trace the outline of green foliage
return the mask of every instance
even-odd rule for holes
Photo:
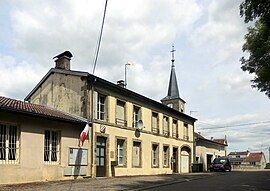
[[[254,73],[256,77],[252,80],[253,84],[252,87],[258,88],[258,90],[265,93],[270,99],[270,0],[245,0],[240,6],[240,14],[242,18],[244,15],[244,21],[247,23],[256,20],[254,27],[249,27],[248,32],[245,36],[245,42],[243,46],[243,51],[250,53],[248,58],[243,57],[240,59],[241,63],[241,67],[243,71],[247,71],[250,73]]]
[[[270,163],[267,163],[265,169],[270,169]]]

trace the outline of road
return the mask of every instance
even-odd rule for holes
[[[161,186],[145,190],[152,191],[164,191],[173,190],[182,191],[180,190],[187,191],[197,191],[195,190],[202,191],[243,191],[266,191],[266,190],[270,191],[270,171],[243,172],[239,172],[235,172],[225,173],[217,173],[213,176],[207,178],[188,181],[173,184],[169,185]]]
[[[93,191],[113,191],[117,190],[134,191],[144,190],[151,191],[169,191],[173,190],[182,191],[244,191],[263,191],[267,190],[270,191],[270,170],[265,171],[249,172],[238,172],[202,173],[177,174],[169,175],[147,176],[124,177],[108,178],[94,178],[62,181],[40,182],[24,184],[6,185],[0,185],[0,191],[51,191],[82,191],[86,190]]]

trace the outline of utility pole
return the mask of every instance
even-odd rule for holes
[[[270,146],[269,149],[269,161],[268,161],[270,164]]]

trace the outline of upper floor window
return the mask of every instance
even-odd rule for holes
[[[188,126],[188,124],[186,123],[184,123],[184,137],[183,135],[184,140],[189,140],[188,131],[189,131]]]
[[[165,136],[169,136],[169,118],[166,116],[164,116],[163,119],[163,133]]]
[[[125,102],[121,101],[122,100],[117,100],[116,111],[116,124],[124,126],[126,126],[125,113]]]
[[[136,106],[133,106],[133,127],[137,127],[139,119],[140,121],[141,119],[141,108]]]
[[[13,125],[1,124],[0,125],[0,164],[17,164],[19,160],[19,136],[18,127]]]
[[[178,138],[178,131],[177,120],[173,119],[172,130],[172,135],[174,138]]]
[[[60,155],[60,132],[58,131],[53,131],[47,130],[45,131],[44,142],[44,161],[49,164],[58,163],[59,163]]]
[[[97,100],[97,119],[101,120],[105,120],[106,119],[105,117],[106,113],[105,106],[106,100],[106,96],[99,94],[98,93]]]
[[[158,117],[158,113],[152,112],[152,132],[155,133],[159,134],[159,130]]]

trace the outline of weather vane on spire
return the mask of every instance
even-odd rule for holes
[[[171,62],[172,60],[172,65],[174,68],[174,64],[175,58],[174,57],[174,53],[176,50],[174,48],[174,44],[172,44],[172,48],[171,53],[172,53],[172,57]]]

